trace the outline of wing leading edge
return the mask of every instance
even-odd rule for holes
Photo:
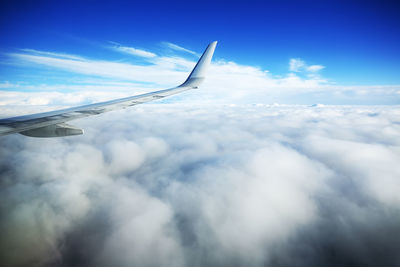
[[[56,137],[83,134],[83,130],[67,124],[65,122],[76,119],[93,115],[97,115],[106,112],[127,107],[136,105],[155,100],[183,92],[188,90],[197,88],[205,78],[205,74],[207,69],[210,64],[214,51],[216,47],[217,41],[213,41],[208,46],[192,71],[184,83],[174,88],[151,92],[149,93],[122,98],[109,101],[59,110],[4,119],[0,119],[0,136],[15,133],[19,133],[27,136],[36,137]]]

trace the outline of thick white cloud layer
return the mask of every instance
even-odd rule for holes
[[[400,149],[399,107],[368,107],[237,105],[185,105],[161,104],[140,106],[74,122],[87,131],[83,136],[55,139],[35,139],[17,135],[4,136],[0,140],[0,169],[1,181],[0,230],[3,234],[0,243],[1,258],[5,266],[37,265],[88,266],[289,266],[335,266],[352,265],[398,266],[399,233]]]

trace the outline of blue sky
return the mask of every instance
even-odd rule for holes
[[[169,81],[154,76],[154,80],[137,78],[134,84],[159,87],[173,85],[185,75],[209,41],[220,41],[214,59],[221,62],[232,62],[242,67],[251,67],[268,74],[270,79],[281,79],[292,75],[304,82],[310,81],[316,83],[313,90],[298,90],[301,94],[277,94],[264,98],[264,102],[301,103],[323,102],[329,104],[398,104],[400,88],[400,20],[398,16],[400,9],[398,1],[327,1],[318,1],[151,1],[2,1],[0,11],[1,22],[0,31],[2,38],[0,45],[0,82],[2,91],[35,92],[47,91],[72,92],[70,86],[87,85],[90,79],[95,79],[97,84],[106,81],[116,83],[127,81],[121,76],[106,77],[100,73],[91,73],[79,71],[77,66],[72,69],[63,66],[47,63],[25,58],[30,54],[68,59],[74,57],[94,61],[92,67],[100,62],[117,62],[135,66],[147,66],[160,64],[158,59],[173,59],[180,58],[188,62],[182,65],[175,64],[172,68],[182,74]],[[326,92],[316,92],[317,85],[339,87],[345,97],[332,97]],[[172,49],[172,43],[188,50]],[[143,51],[151,54],[132,54],[131,51]],[[300,68],[291,68],[294,59]],[[263,95],[272,93],[267,88]],[[116,93],[126,89],[114,89]],[[367,90],[375,90],[371,95]]]

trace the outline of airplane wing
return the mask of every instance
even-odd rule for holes
[[[215,41],[208,45],[208,46],[192,71],[184,83],[174,88],[151,92],[149,93],[122,98],[104,102],[75,107],[59,110],[35,114],[21,116],[3,119],[0,119],[0,136],[15,133],[19,133],[23,135],[34,137],[57,137],[83,134],[83,130],[67,124],[64,122],[80,118],[99,114],[110,111],[140,104],[159,99],[193,89],[197,88],[204,79],[206,70],[211,61],[217,42]]]

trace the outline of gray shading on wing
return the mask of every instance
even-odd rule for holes
[[[217,42],[210,43],[201,57],[185,82],[179,86],[174,88],[151,92],[149,93],[133,96],[87,105],[47,112],[2,119],[0,119],[0,136],[15,133],[19,133],[27,136],[36,137],[57,137],[83,134],[83,130],[64,123],[72,120],[124,108],[163,98],[169,96],[183,92],[187,90],[198,88],[200,84],[205,78],[205,74],[207,69],[210,64]]]

